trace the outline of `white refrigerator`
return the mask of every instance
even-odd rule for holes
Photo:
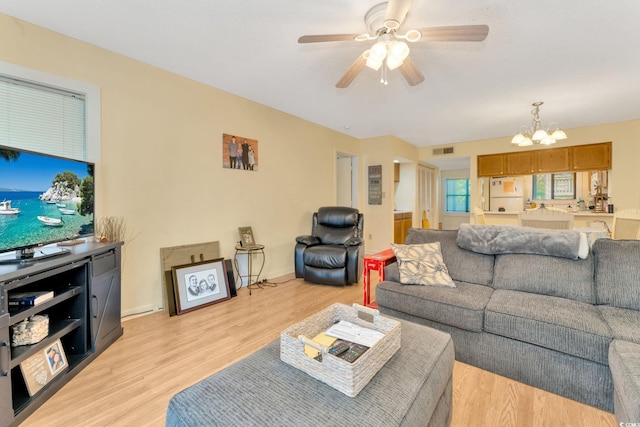
[[[524,179],[520,177],[503,177],[499,178],[492,178],[489,185],[490,205],[490,211],[495,212],[501,211],[510,212],[518,212],[524,210]]]

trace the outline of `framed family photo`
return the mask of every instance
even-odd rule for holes
[[[41,351],[28,358],[19,365],[23,374],[29,395],[33,396],[56,376],[66,370],[68,363],[60,338],[47,346]]]
[[[242,170],[247,171],[257,171],[259,162],[258,159],[258,142],[257,140],[235,135],[227,134],[223,134],[222,143],[223,167],[225,168]]]
[[[240,245],[243,247],[252,247],[256,246],[256,244],[252,229],[250,226],[246,226],[242,227],[238,227],[240,238]]]
[[[223,258],[212,260],[199,262],[172,267],[173,282],[176,305],[176,314],[181,314],[230,299],[230,293],[224,260]]]

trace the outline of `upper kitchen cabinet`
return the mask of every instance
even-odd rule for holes
[[[506,158],[505,154],[495,154],[493,155],[483,155],[477,157],[477,164],[478,176],[485,176],[489,177],[494,176],[501,176],[506,173],[505,162]]]
[[[525,175],[535,173],[534,169],[533,167],[536,161],[536,151],[522,151],[524,152],[506,153],[506,175]]]
[[[572,147],[572,166],[574,171],[603,170],[611,169],[611,159],[612,155],[611,142],[607,142],[603,143],[577,146]]]
[[[611,163],[612,149],[611,142],[565,147],[549,148],[535,150],[530,150],[477,156],[478,177],[489,177],[512,176],[546,173],[603,170],[611,170]]]
[[[537,150],[537,160],[535,169],[535,173],[542,173],[570,171],[570,147],[565,147],[561,148],[555,148],[551,149]]]

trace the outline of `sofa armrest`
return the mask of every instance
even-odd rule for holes
[[[394,261],[384,267],[384,273],[385,281],[391,281],[400,283],[400,281],[399,266],[397,261]]]
[[[304,236],[300,236],[296,237],[296,242],[307,246],[312,246],[317,245],[321,243],[320,241],[317,237],[310,235],[302,235]]]

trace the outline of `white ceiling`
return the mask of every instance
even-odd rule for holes
[[[338,89],[333,86],[361,52],[373,42],[341,42],[298,45],[297,38],[303,34],[365,33],[364,14],[381,0],[0,0],[1,12],[263,104],[357,138],[394,135],[419,147],[511,135],[522,125],[531,124],[531,102],[544,101],[540,114],[543,125],[557,121],[564,129],[640,118],[640,0],[475,0],[415,0],[402,30],[435,26],[485,24],[491,26],[487,39],[481,43],[425,42],[411,45],[411,56],[426,78],[422,84],[410,88],[397,70],[389,73],[389,85],[378,84],[379,73],[365,68],[348,89]]]

